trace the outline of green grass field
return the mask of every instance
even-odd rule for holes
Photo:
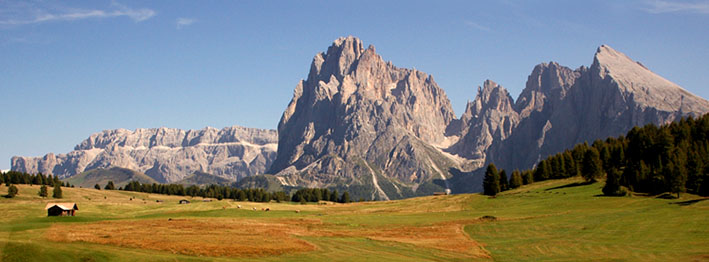
[[[641,196],[612,198],[598,196],[602,183],[562,187],[578,182],[578,178],[543,182],[502,193],[496,199],[476,194],[422,197],[397,201],[317,205],[235,202],[226,200],[207,202],[195,197],[189,205],[176,204],[181,197],[117,191],[65,188],[63,200],[43,199],[37,196],[38,186],[19,185],[20,194],[14,199],[0,198],[0,261],[283,261],[593,261],[709,261],[709,202],[700,197],[684,194],[681,199],[663,199]],[[79,208],[76,217],[47,217],[43,206],[50,202],[76,202]],[[4,195],[8,188],[2,185],[0,194]],[[493,216],[497,219],[479,219],[484,216]],[[260,211],[267,206],[271,211]]]

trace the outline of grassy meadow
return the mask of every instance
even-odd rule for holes
[[[0,198],[0,261],[333,261],[709,261],[709,200],[684,193],[681,199],[665,199],[643,196],[610,198],[599,196],[602,183],[583,185],[578,178],[564,180],[546,181],[503,192],[495,198],[474,194],[422,197],[397,201],[338,204],[252,203],[227,200],[204,202],[199,198],[190,199],[192,204],[182,205],[176,203],[184,197],[117,191],[71,188],[64,188],[64,199],[58,200],[36,196],[40,186],[18,185],[19,195],[12,199]],[[79,209],[76,217],[47,217],[44,207],[49,202],[76,202]],[[1,185],[0,194],[5,195],[8,187]]]

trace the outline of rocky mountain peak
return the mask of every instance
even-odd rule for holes
[[[543,111],[546,100],[551,97],[563,98],[568,90],[573,85],[580,74],[580,70],[574,71],[567,67],[561,66],[557,62],[541,63],[534,67],[533,71],[528,77],[525,88],[520,95],[515,105],[515,109],[523,116],[527,116],[534,111]]]
[[[513,109],[514,101],[505,88],[491,80],[486,80],[481,87],[478,87],[478,92],[475,99],[467,104],[465,113],[461,116],[460,123],[461,131],[459,140],[447,150],[463,157],[473,160],[475,166],[480,166],[484,163],[486,156],[486,152],[493,142],[506,139],[519,121],[519,114]]]
[[[491,80],[486,80],[483,85],[478,87],[477,95],[473,101],[469,101],[466,106],[466,110],[461,118],[464,127],[473,118],[480,117],[481,113],[488,110],[505,110],[512,109],[512,102],[514,101],[505,88]]]
[[[334,76],[340,81],[342,81],[343,77],[348,74],[353,70],[357,63],[356,63],[365,52],[361,39],[351,36],[347,37],[341,37],[335,40],[325,53],[318,53],[313,59],[311,66],[311,70],[309,75],[308,82],[319,81],[328,81],[330,76]],[[370,52],[375,52],[373,46],[366,50]]]
[[[499,110],[503,108],[512,108],[510,103],[514,101],[509,94],[507,90],[500,85],[490,80],[486,80],[483,85],[483,89],[479,92],[480,94],[482,104],[489,108],[493,108]]]
[[[333,182],[319,178],[335,173],[354,184],[378,187],[377,181],[384,183],[397,183],[394,177],[406,183],[429,181],[434,174],[446,174],[425,168],[430,162],[444,159],[424,147],[428,144],[437,144],[445,140],[445,129],[455,116],[445,92],[438,86],[430,75],[414,69],[397,68],[392,63],[384,61],[373,46],[364,49],[361,40],[351,36],[335,40],[326,52],[315,55],[309,76],[297,85],[292,100],[284,112],[279,125],[279,141],[277,157],[270,170],[288,183],[311,186],[327,185]],[[373,194],[379,199],[387,199],[387,194],[379,188]],[[410,165],[410,159],[418,159],[420,163]],[[412,187],[414,184],[402,184],[398,186]],[[405,194],[397,190],[396,195]],[[361,181],[365,178],[374,179]]]
[[[693,113],[706,112],[709,108],[705,100],[687,91],[678,85],[656,74],[640,63],[633,60],[626,55],[614,49],[607,45],[601,45],[596,52],[592,66],[590,67],[591,75],[591,81],[595,83],[602,82],[606,82],[618,89],[626,99],[632,99],[644,107],[653,107],[662,111],[672,112],[677,111],[687,113]]]

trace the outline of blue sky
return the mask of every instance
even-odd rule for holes
[[[521,91],[529,74],[537,63],[552,61],[574,68],[590,64],[598,45],[607,44],[641,62],[655,72],[704,98],[709,97],[709,1],[649,0],[608,1],[149,1],[0,1],[0,144],[0,169],[9,169],[11,155],[40,156],[48,152],[65,153],[91,134],[105,129],[163,127],[193,129],[238,125],[263,128],[275,128],[297,82],[306,77],[313,55],[326,50],[336,37],[353,35],[376,47],[379,54],[399,67],[415,68],[430,74],[447,93],[457,114],[461,114],[467,101],[474,98],[477,86],[489,78],[508,88],[515,99]]]

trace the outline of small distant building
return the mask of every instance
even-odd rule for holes
[[[434,192],[433,195],[436,196],[447,195],[450,193],[446,192]]]
[[[48,212],[48,216],[73,216],[75,215],[75,211],[78,210],[76,203],[48,203],[45,208]]]

